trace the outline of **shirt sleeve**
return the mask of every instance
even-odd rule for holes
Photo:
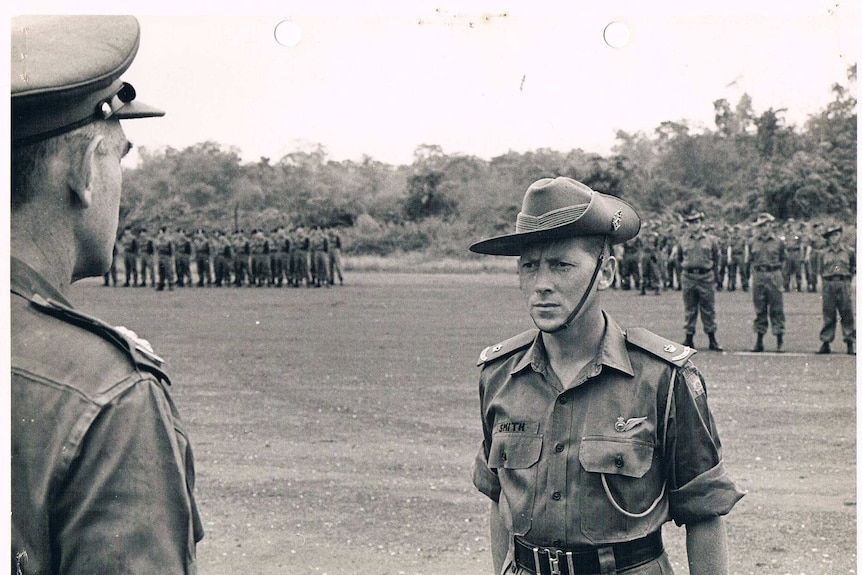
[[[488,466],[488,457],[490,452],[491,440],[491,433],[484,412],[484,381],[480,385],[480,403],[482,415],[483,441],[474,460],[472,468],[472,480],[477,489],[494,501],[499,501],[500,493],[501,489],[497,473]]]
[[[203,537],[203,531],[192,494],[194,477],[191,449],[170,399],[159,382],[145,376],[104,407],[84,436],[80,451],[60,486],[52,519],[58,548],[59,571],[70,575],[100,573],[150,574],[155,573],[195,573],[195,543]]]
[[[674,387],[673,401],[667,427],[665,459],[669,468],[668,481],[670,516],[678,525],[697,522],[727,514],[744,495],[728,475],[721,457],[721,444],[712,415],[708,407],[705,383],[699,371],[690,363],[679,369]]]

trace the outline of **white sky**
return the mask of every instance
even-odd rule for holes
[[[542,147],[609,153],[617,130],[651,132],[661,121],[688,119],[696,125],[713,127],[713,100],[724,97],[735,105],[743,91],[752,95],[755,112],[787,107],[787,122],[798,125],[833,99],[829,88],[835,81],[847,85],[846,68],[858,58],[858,3],[731,1],[696,8],[671,2],[403,2],[399,4],[364,2],[359,6],[298,2],[233,2],[260,16],[243,16],[211,8],[192,16],[168,15],[167,4],[138,5],[143,38],[137,58],[124,78],[135,85],[140,100],[167,110],[165,118],[124,122],[127,133],[136,146],[181,148],[208,140],[239,148],[245,162],[267,156],[273,161],[309,143],[322,143],[333,160],[360,159],[363,153],[392,164],[411,163],[414,149],[421,144],[439,144],[447,154],[462,153],[488,158],[513,150],[521,152]],[[627,23],[632,34],[627,46],[619,50],[605,45],[601,31],[611,20]],[[275,25],[288,18],[300,26],[304,37],[295,48],[282,47],[274,40]],[[33,5],[13,2],[13,11],[33,12]],[[65,7],[37,4],[39,11],[66,11]],[[159,14],[145,14],[152,6],[165,9]],[[117,11],[107,2],[103,10]]]

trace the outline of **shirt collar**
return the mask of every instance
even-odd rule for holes
[[[29,300],[33,295],[37,294],[46,299],[50,299],[61,303],[69,307],[72,307],[71,303],[53,286],[31,267],[15,257],[11,257],[10,262],[10,290],[14,293],[18,294]]]
[[[625,373],[630,376],[634,375],[628,352],[624,331],[620,327],[606,312],[602,311],[605,327],[600,346],[597,354],[591,363],[595,365],[604,365]],[[535,372],[545,374],[547,365],[547,357],[540,331],[527,351],[511,370],[512,376],[530,366]]]

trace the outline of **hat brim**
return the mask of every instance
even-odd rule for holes
[[[507,234],[479,241],[470,246],[469,250],[475,253],[490,255],[519,256],[525,247],[536,243],[566,239],[583,236],[605,236],[614,244],[622,243],[636,236],[640,230],[641,224],[639,216],[631,205],[617,197],[595,192],[602,198],[601,202],[591,202],[590,207],[581,217],[572,222],[546,229],[527,232]]]

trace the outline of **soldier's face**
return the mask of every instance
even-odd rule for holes
[[[96,147],[93,157],[91,186],[92,190],[92,204],[83,214],[80,257],[74,273],[75,279],[92,275],[100,275],[108,269],[112,260],[112,251],[117,231],[122,180],[120,161],[127,154],[131,147],[118,121],[114,120],[101,123],[100,128],[101,140]]]
[[[519,259],[519,269],[520,287],[532,319],[536,326],[543,331],[552,331],[564,324],[587,290],[594,271],[602,244],[602,239],[593,237],[579,237],[529,246],[522,253]],[[605,289],[612,281],[616,263],[615,258],[606,254],[601,271],[592,290]],[[579,314],[583,314],[595,304],[594,294],[588,298]]]

